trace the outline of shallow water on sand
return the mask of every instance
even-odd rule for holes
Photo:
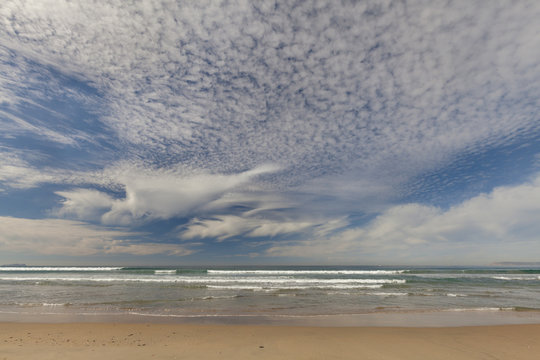
[[[0,267],[0,319],[29,317],[41,315],[72,317],[128,316],[165,321],[171,320],[239,322],[273,321],[279,323],[338,323],[342,325],[377,322],[383,325],[388,318],[391,323],[409,322],[413,319],[425,321],[427,325],[442,321],[467,323],[476,318],[476,323],[493,319],[506,323],[528,323],[540,316],[540,269],[528,268],[447,268],[365,267],[234,267],[227,268],[141,267]]]

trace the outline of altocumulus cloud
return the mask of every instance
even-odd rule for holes
[[[10,71],[2,78],[7,89],[17,89],[21,84],[38,84],[34,91],[46,98],[52,95],[38,85],[55,77],[29,77],[36,63],[56,67],[91,84],[104,99],[96,102],[100,123],[113,131],[131,151],[150,161],[157,156],[162,162],[175,161],[219,173],[254,167],[267,162],[289,165],[288,175],[274,180],[285,184],[308,180],[329,172],[362,169],[364,180],[395,185],[395,174],[407,177],[448,160],[459,151],[478,149],[493,142],[507,142],[534,126],[528,116],[537,104],[528,100],[538,98],[538,29],[534,25],[539,9],[526,1],[511,5],[464,2],[457,4],[412,2],[407,5],[381,1],[340,4],[332,2],[276,3],[268,2],[258,5],[247,2],[165,2],[152,4],[116,2],[78,3],[59,1],[51,5],[7,1],[1,10],[4,46],[24,59],[25,68],[12,72],[13,61],[4,62]],[[4,95],[14,109],[27,99],[26,93],[11,90]],[[52,124],[26,120],[31,125],[51,130]],[[93,103],[81,95],[80,103]],[[390,176],[378,176],[392,170]],[[71,135],[72,141],[83,141]]]

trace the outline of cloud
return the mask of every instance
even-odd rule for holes
[[[61,208],[54,212],[57,215],[61,217],[68,217],[72,216],[79,219],[92,220],[99,220],[102,214],[110,209],[114,203],[115,200],[110,196],[102,192],[91,189],[76,189],[69,191],[60,191],[55,193],[64,198]]]
[[[258,238],[263,237],[274,237],[284,235],[296,235],[300,234],[305,237],[308,234],[320,236],[325,236],[348,225],[348,222],[344,218],[336,219],[312,219],[305,216],[297,219],[286,218],[282,213],[278,218],[276,214],[266,210],[255,211],[251,210],[246,212],[240,216],[232,215],[216,215],[211,218],[205,219],[193,219],[189,224],[179,227],[180,232],[179,235],[181,239],[210,238],[215,238],[219,241],[236,237]]]
[[[45,144],[58,148],[69,148],[73,150],[91,144],[96,145],[103,136],[95,133],[89,123],[90,114],[103,106],[101,99],[94,89],[85,84],[79,77],[63,68],[59,70],[55,70],[55,65],[47,62],[44,57],[37,57],[26,52],[31,48],[18,47],[18,51],[11,49],[4,43],[0,41],[0,66],[2,72],[0,79],[0,124],[3,130],[0,139],[13,143],[30,142]]]
[[[540,48],[537,23],[540,7],[526,2],[480,4],[472,1],[466,4],[412,1],[406,5],[387,2],[338,3],[284,2],[275,7],[240,1],[191,3],[162,2],[151,7],[119,1],[95,3],[56,1],[53,7],[7,0],[0,12],[4,48],[13,56],[27,59],[16,75],[3,77],[8,88],[23,88],[35,64],[49,65],[68,77],[83,79],[104,96],[97,116],[130,153],[148,159],[176,162],[217,173],[236,172],[265,163],[278,163],[290,169],[287,175],[274,178],[272,183],[288,187],[320,176],[353,170],[369,179],[385,179],[393,189],[399,185],[389,179],[406,179],[450,161],[460,152],[476,152],[489,145],[513,142],[519,134],[539,130],[533,115],[540,99]],[[11,89],[3,97],[21,99],[21,95]],[[5,62],[2,67],[12,69],[13,62]]]
[[[56,183],[65,181],[70,176],[65,172],[59,171],[56,169],[46,169],[40,170],[33,166],[21,156],[20,151],[15,151],[11,149],[0,148],[0,189],[5,190],[10,188],[21,189],[27,189],[36,187],[44,183]],[[41,160],[38,157],[37,161]]]
[[[214,218],[201,220],[197,219],[192,220],[186,227],[186,230],[182,231],[180,237],[183,239],[206,238],[216,238],[221,241],[233,237],[241,236],[252,237],[272,237],[278,235],[296,233],[321,224],[305,221],[301,221],[295,222],[291,221],[283,222],[261,219],[229,215],[219,215]]]
[[[257,176],[278,171],[278,167],[270,165],[261,166],[244,172],[229,175],[215,174],[199,174],[183,175],[177,170],[156,169],[140,167],[132,167],[124,165],[107,171],[125,190],[125,199],[116,199],[100,191],[87,189],[56,192],[65,199],[57,213],[66,216],[71,215],[81,219],[95,218],[99,213],[103,223],[128,225],[135,221],[142,220],[168,219],[174,217],[188,216],[207,204],[220,198],[225,194],[249,183]]]
[[[118,186],[114,177],[115,173],[108,168],[101,170],[75,170],[49,166],[39,166],[35,165],[43,162],[47,157],[37,152],[21,151],[10,148],[0,148],[0,190],[15,189],[29,189],[39,187],[45,184],[72,185],[78,185],[89,184],[106,187],[112,190],[118,190]]]
[[[189,222],[184,236],[248,237],[315,236],[301,243],[277,243],[267,253],[323,254],[415,248],[453,242],[458,236],[447,223],[485,238],[489,229],[465,224],[465,219],[435,206],[434,193],[447,191],[468,159],[478,159],[490,149],[502,149],[511,154],[525,137],[536,144],[540,128],[536,114],[540,105],[540,5],[526,1],[486,3],[433,1],[291,2],[208,1],[184,2],[66,1],[25,2],[4,0],[0,9],[0,139],[0,191],[23,190],[55,183],[57,192],[64,200],[52,215],[129,226],[139,222],[182,217]],[[473,166],[461,180],[475,185],[482,174]],[[350,228],[357,219],[377,216],[368,226]],[[520,181],[535,170],[523,166],[512,181]],[[444,170],[451,170],[452,179],[437,181]],[[40,154],[38,159],[19,154],[23,149]],[[435,242],[435,223],[445,230]],[[338,221],[325,233],[324,221]],[[278,163],[280,171],[263,166]],[[504,226],[500,233],[515,234]],[[430,184],[425,174],[435,174]],[[406,200],[409,205],[391,207]],[[491,184],[479,190],[490,192]],[[423,194],[429,199],[419,205]]]
[[[6,189],[7,187],[14,188],[23,188],[25,189],[34,187],[41,183],[48,182],[56,182],[57,178],[44,174],[28,166],[22,162],[17,160],[13,161],[3,161],[0,165],[0,182]]]
[[[180,238],[183,239],[210,238],[217,238],[220,242],[228,238],[239,236],[249,232],[258,227],[261,222],[256,219],[246,219],[239,216],[224,215],[222,216],[217,216],[212,219],[203,219],[205,220],[194,219],[185,227],[186,229],[181,231]]]
[[[149,255],[154,254],[187,255],[195,252],[184,245],[151,243],[143,243],[135,241],[141,234],[127,231],[90,225],[83,222],[59,219],[31,219],[8,217],[2,216],[0,220],[0,245],[3,252],[23,252],[50,255],[85,256],[115,254]]]
[[[392,208],[377,218],[369,229],[366,235],[370,245],[393,244],[417,244],[441,242],[446,242],[454,244],[488,245],[495,245],[506,242],[534,241],[536,237],[536,231],[540,229],[535,220],[540,214],[540,178],[536,178],[533,182],[513,187],[497,187],[491,193],[478,195],[458,205],[445,210],[435,207],[412,204]]]
[[[355,259],[371,262],[391,259],[395,261],[416,262],[440,260],[450,263],[466,263],[473,264],[484,261],[512,259],[531,259],[540,249],[538,242],[540,226],[537,220],[540,215],[540,176],[530,182],[510,187],[499,187],[487,194],[481,194],[448,209],[413,203],[391,207],[364,226],[349,228],[331,236],[284,243],[276,242],[265,252],[269,256],[306,257],[321,258],[332,257],[351,261]]]
[[[38,126],[34,125],[20,117],[0,109],[0,115],[3,120],[3,128],[4,132],[3,136],[17,137],[19,135],[28,133],[36,136],[42,138],[62,144],[69,145],[76,145],[76,140],[61,133],[47,128],[43,126]],[[7,120],[11,120],[11,125]]]

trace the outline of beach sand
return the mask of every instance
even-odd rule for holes
[[[540,325],[517,325],[432,328],[360,327],[312,327],[233,325],[158,324],[77,323],[57,324],[29,323],[0,323],[0,360],[25,359],[81,359],[237,359],[446,359],[538,359],[540,355]]]

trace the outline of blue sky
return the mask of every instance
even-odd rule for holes
[[[341,1],[194,1],[6,1],[0,7],[0,263],[70,264],[486,264],[503,261],[537,261],[540,250],[540,26],[540,4],[534,1]]]

